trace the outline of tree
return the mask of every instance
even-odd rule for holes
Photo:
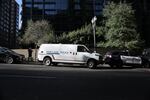
[[[103,15],[105,19],[104,24],[105,22],[105,40],[106,38],[105,46],[108,47],[116,47],[122,49],[126,48],[129,49],[133,49],[138,48],[140,47],[142,42],[141,42],[139,34],[137,31],[137,27],[136,23],[135,14],[134,10],[133,10],[131,5],[126,3],[127,2],[122,2],[118,3],[118,4],[113,2],[109,2],[105,7],[103,11]]]
[[[64,43],[65,44],[70,43],[70,40],[68,34],[64,32],[64,33],[57,37],[58,44],[59,43]]]
[[[68,33],[64,33],[58,37],[58,41],[61,43],[71,43],[80,44],[84,44],[88,46],[89,46],[91,38],[93,39],[92,26],[89,24],[88,26],[87,24],[85,25],[79,29],[72,31]]]
[[[36,46],[36,44],[40,45],[42,43],[49,43],[54,41],[54,38],[52,26],[51,25],[50,26],[48,22],[44,20],[40,21],[33,22],[32,20],[29,20],[27,26],[26,31],[25,29],[25,33],[23,37],[23,41],[28,44],[34,43]]]
[[[89,23],[89,25],[85,25],[82,27],[80,27],[82,28],[68,33],[68,36],[71,42],[73,43],[82,44],[89,45],[90,43],[91,37],[93,40],[92,27]]]

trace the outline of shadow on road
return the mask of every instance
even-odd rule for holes
[[[112,67],[114,68],[107,66],[108,67],[101,65],[96,68],[97,69],[134,69],[138,67],[129,66],[127,67],[128,66],[123,67],[125,66],[121,67]]]
[[[128,66],[124,66],[119,68],[117,67],[113,67],[113,68],[108,66],[100,65],[98,65],[96,69],[95,67],[96,71],[98,68],[99,70],[104,69],[135,69],[140,67]],[[61,65],[53,66],[54,67],[61,67],[74,68],[89,68],[85,65],[81,65],[73,64],[65,64]]]

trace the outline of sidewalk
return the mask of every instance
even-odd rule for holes
[[[17,53],[24,55],[27,60],[28,58],[28,49],[13,49],[13,51],[15,51]],[[37,57],[37,54],[35,54],[35,49],[31,49],[33,50],[32,55],[33,61],[35,61],[35,57]],[[38,50],[37,51],[38,53]]]

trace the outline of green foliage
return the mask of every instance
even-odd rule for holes
[[[58,43],[62,43],[66,44],[70,43],[69,37],[68,37],[67,33],[64,33],[57,38]]]
[[[106,29],[104,26],[97,26],[96,28],[96,32],[97,40],[96,41],[101,43],[106,41],[105,37]]]
[[[111,2],[106,5],[103,11],[103,15],[105,19],[104,23],[105,27],[104,30],[105,34],[105,38],[106,42],[105,41],[99,44],[100,45],[102,45],[106,47],[116,47],[121,49],[124,48],[130,49],[139,48],[140,44],[141,46],[141,41],[139,37],[139,33],[137,33],[137,27],[135,21],[136,21],[135,16],[134,10],[132,9],[131,5],[124,2],[122,4],[121,2],[118,4]]]
[[[88,41],[90,40],[91,36],[93,36],[92,32],[92,28],[90,24],[88,25],[86,25],[82,27],[82,28],[75,31],[69,32],[68,35],[69,38],[72,43],[83,44],[88,45],[89,44]]]
[[[27,27],[25,31],[25,33],[23,37],[23,42],[28,43],[26,44],[30,44],[32,43],[40,45],[42,43],[47,43],[52,42],[54,41],[54,37],[52,28],[47,21],[44,20],[40,21],[33,22],[31,19],[30,21],[28,21]]]
[[[93,36],[92,27],[89,23],[89,25],[85,25],[82,27],[80,27],[82,28],[74,31],[72,31],[67,34],[68,33],[64,33],[59,37],[58,38],[58,42],[61,43],[69,43],[82,44],[89,45],[90,43],[90,39],[92,38],[93,40]]]

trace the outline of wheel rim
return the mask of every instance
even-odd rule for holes
[[[89,61],[88,66],[89,68],[93,68],[94,66],[94,62],[93,61]]]
[[[46,58],[44,62],[45,65],[49,66],[51,63],[51,62],[49,58]]]
[[[12,64],[13,62],[13,58],[9,57],[7,61],[8,64]]]
[[[93,63],[89,63],[89,66],[90,68],[93,67]]]

